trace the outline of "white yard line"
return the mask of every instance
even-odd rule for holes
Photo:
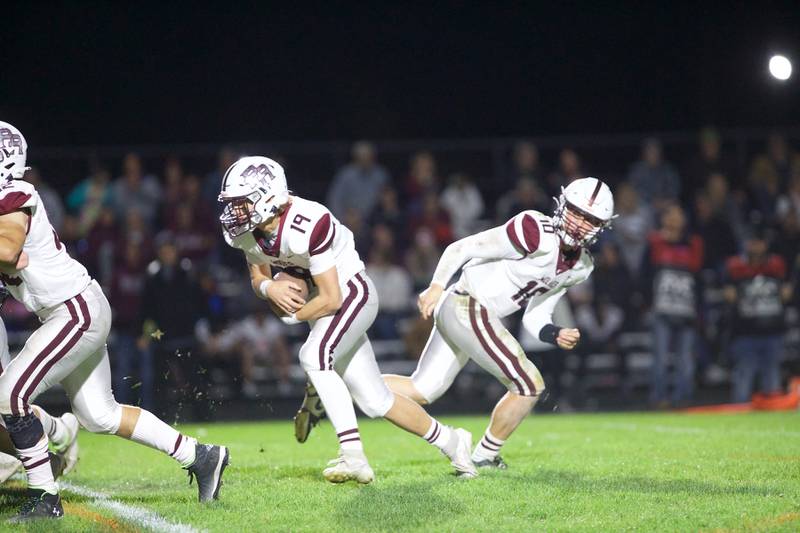
[[[59,486],[63,489],[90,499],[90,504],[108,510],[118,517],[138,527],[152,531],[168,533],[197,533],[199,530],[187,525],[171,522],[151,511],[138,507],[125,504],[102,493],[65,481],[59,481]]]

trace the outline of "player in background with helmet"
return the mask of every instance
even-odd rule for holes
[[[19,131],[8,123],[0,122],[0,277],[11,294],[40,318],[42,324],[27,340],[23,348],[0,375],[0,410],[13,444],[24,465],[28,481],[28,498],[14,520],[62,517],[63,513],[58,487],[54,480],[48,458],[48,436],[30,404],[38,395],[58,383],[64,387],[76,416],[82,426],[92,432],[118,435],[168,454],[197,479],[200,501],[217,498],[223,471],[228,461],[228,450],[223,447],[199,444],[195,439],[183,435],[144,409],[117,403],[113,396],[106,340],[111,326],[111,309],[99,285],[91,279],[83,265],[71,258],[50,224],[35,187],[21,179],[26,169],[27,144]]]
[[[576,179],[563,189],[553,217],[531,210],[522,212],[503,225],[462,239],[448,246],[441,257],[429,288],[420,295],[418,305],[423,318],[434,316],[435,324],[416,369],[411,377],[389,375],[383,376],[391,389],[422,404],[432,403],[448,389],[463,366],[471,359],[501,381],[509,389],[493,410],[489,427],[473,451],[472,458],[477,467],[507,468],[499,454],[501,447],[535,405],[545,386],[539,371],[527,358],[522,347],[503,325],[501,319],[524,308],[523,326],[535,337],[566,350],[574,349],[580,338],[578,329],[562,328],[551,323],[553,309],[568,288],[587,279],[593,269],[593,260],[587,248],[610,223],[614,216],[613,196],[608,186],[596,178]],[[462,274],[456,283],[448,287],[451,277],[462,267]]]
[[[311,331],[299,354],[300,361],[325,408],[339,439],[341,453],[322,474],[328,481],[337,483],[352,480],[367,484],[375,478],[364,453],[353,406],[353,399],[367,416],[385,418],[402,428],[424,438],[443,452],[459,473],[469,476],[477,474],[470,459],[471,435],[463,429],[452,429],[434,420],[416,403],[403,396],[392,393],[382,379],[366,332],[377,315],[378,295],[355,248],[352,232],[338,221],[324,205],[289,194],[283,168],[269,157],[243,157],[230,167],[223,177],[219,199],[224,205],[221,221],[225,240],[231,246],[244,252],[254,293],[275,305],[288,323],[309,322]],[[294,280],[273,278],[281,270],[294,277],[306,280],[314,286],[306,302]],[[317,397],[310,395],[307,402]]]

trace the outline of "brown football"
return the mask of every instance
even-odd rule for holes
[[[285,272],[280,272],[275,275],[273,279],[277,281],[291,281],[295,282],[297,286],[301,288],[300,295],[304,300],[308,301],[309,290],[307,282],[303,279],[295,277]]]

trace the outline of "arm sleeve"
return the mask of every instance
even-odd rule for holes
[[[485,259],[520,259],[520,253],[511,242],[504,227],[497,227],[466,237],[451,244],[446,248],[439,261],[431,282],[445,287],[452,277],[468,260],[476,258]]]
[[[523,326],[534,338],[541,339],[540,334],[546,326],[551,325],[553,312],[558,302],[566,292],[566,288],[563,288],[548,296],[545,300],[533,305],[534,299],[529,302],[522,319]]]

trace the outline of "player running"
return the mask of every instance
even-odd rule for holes
[[[70,257],[50,224],[38,194],[32,185],[21,180],[26,170],[27,145],[21,133],[9,124],[0,121],[0,277],[13,296],[39,317],[42,324],[28,339],[21,351],[0,376],[0,410],[15,448],[26,470],[29,497],[14,520],[63,516],[63,510],[48,458],[48,437],[39,418],[34,414],[31,402],[41,393],[58,383],[62,384],[69,398],[75,415],[83,427],[95,433],[115,434],[164,452],[177,461],[197,479],[200,501],[217,498],[223,471],[228,462],[228,451],[224,447],[198,444],[195,439],[183,435],[144,409],[117,403],[113,396],[106,340],[111,324],[111,308],[100,287],[81,264]]]
[[[322,473],[328,481],[336,483],[352,480],[367,484],[375,478],[364,453],[353,406],[353,399],[367,416],[385,418],[402,428],[424,438],[443,452],[460,474],[470,477],[477,474],[470,458],[471,436],[467,431],[444,426],[432,418],[416,403],[403,396],[392,393],[382,379],[366,332],[377,314],[378,295],[355,248],[352,232],[338,221],[323,205],[289,194],[283,168],[270,158],[256,156],[242,158],[229,168],[223,178],[219,199],[224,205],[221,221],[225,240],[231,246],[244,252],[248,264],[253,291],[261,298],[270,301],[288,323],[310,322],[311,331],[299,354],[300,361],[327,412],[339,439],[341,453]],[[296,280],[273,278],[279,270],[306,281],[314,286],[306,302]]]
[[[419,296],[418,307],[424,319],[434,314],[435,325],[415,371],[411,377],[388,375],[384,377],[391,390],[423,404],[433,403],[449,388],[459,372],[470,358],[501,381],[510,390],[496,405],[486,432],[473,451],[472,459],[477,467],[507,468],[498,451],[535,405],[545,386],[539,371],[527,358],[522,347],[502,324],[501,319],[524,308],[523,325],[533,336],[566,350],[574,349],[581,335],[577,329],[561,328],[551,323],[553,308],[568,288],[587,279],[593,269],[593,260],[587,248],[610,223],[614,216],[613,196],[607,185],[595,178],[576,179],[561,191],[553,218],[533,210],[520,213],[504,225],[462,239],[448,246],[441,257],[429,288]],[[462,274],[455,284],[446,289],[451,277],[463,266]]]

